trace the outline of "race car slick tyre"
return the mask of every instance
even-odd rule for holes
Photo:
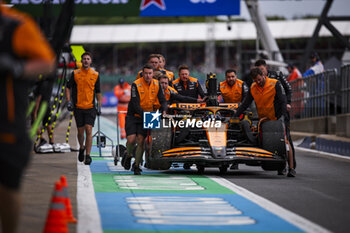
[[[149,144],[146,147],[146,153],[147,151],[146,158],[147,168],[155,170],[166,170],[170,168],[171,164],[170,162],[160,159],[161,156],[163,151],[169,150],[171,148],[172,132],[171,128],[162,128],[163,124],[161,121],[161,128],[159,129],[154,129],[151,131],[150,140]],[[164,121],[164,119],[161,120]]]
[[[274,121],[268,121],[263,123],[262,125],[261,132],[262,132],[261,139],[261,144],[262,148],[266,150],[271,152],[276,153],[283,159],[284,159],[284,162],[275,162],[271,161],[262,163],[262,168],[265,170],[273,171],[274,170],[282,170],[285,168],[286,164],[287,155],[285,141],[284,128],[282,122],[278,120]]]

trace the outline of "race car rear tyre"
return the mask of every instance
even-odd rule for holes
[[[171,162],[165,161],[160,158],[162,156],[162,152],[171,149],[172,132],[171,128],[163,128],[163,122],[160,129],[153,129],[150,136],[151,138],[150,144],[146,147],[146,158],[147,168],[155,170],[166,170],[170,168],[171,166]]]
[[[261,144],[262,148],[273,153],[276,153],[280,158],[284,160],[283,162],[277,161],[271,161],[267,162],[267,161],[262,163],[262,168],[265,170],[282,170],[286,167],[287,154],[285,142],[285,138],[284,129],[282,122],[278,120],[274,121],[268,121],[263,123],[261,131],[262,131]]]

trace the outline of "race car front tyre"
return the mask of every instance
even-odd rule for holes
[[[287,154],[285,140],[284,127],[282,122],[278,120],[273,121],[268,121],[263,123],[261,130],[262,133],[261,138],[261,144],[262,148],[273,153],[277,154],[280,158],[285,161],[267,161],[262,163],[262,168],[265,170],[282,170],[285,168],[287,159]]]
[[[147,167],[154,170],[166,170],[170,168],[171,167],[171,163],[160,158],[162,156],[162,152],[171,149],[172,135],[172,129],[170,128],[165,128],[161,127],[165,124],[162,123],[160,129],[156,129],[152,130],[150,136],[151,138],[149,144],[146,145],[146,159]]]

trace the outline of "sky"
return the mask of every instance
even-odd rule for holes
[[[259,0],[260,7],[266,16],[274,16],[276,15],[283,16],[288,19],[292,19],[294,17],[302,17],[306,15],[320,15],[327,0]],[[334,0],[331,8],[329,12],[328,16],[350,16],[350,0]],[[245,1],[241,0],[241,14],[240,18],[250,19],[250,17],[246,6]]]

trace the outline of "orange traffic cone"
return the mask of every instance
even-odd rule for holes
[[[75,217],[74,219],[72,208],[71,201],[69,197],[68,188],[67,180],[65,176],[62,175],[60,178],[61,183],[63,191],[64,198],[64,202],[66,209],[67,221],[70,223],[77,223],[77,219]]]
[[[66,210],[65,206],[64,201],[62,186],[60,182],[56,182],[54,192],[51,201],[50,207],[47,218],[44,230],[44,233],[68,233],[67,222]]]

